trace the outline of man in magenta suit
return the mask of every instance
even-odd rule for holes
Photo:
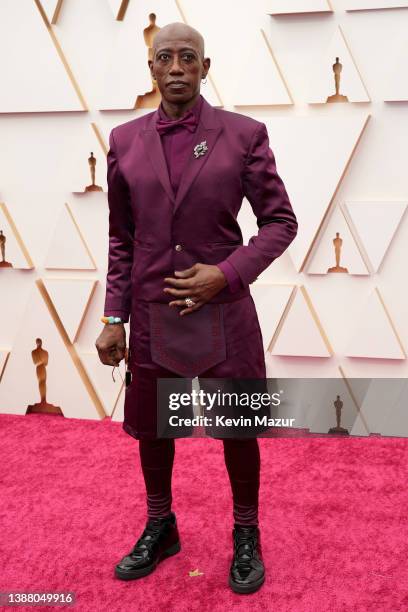
[[[249,286],[289,245],[297,233],[297,222],[282,180],[278,175],[265,124],[247,116],[215,108],[200,94],[201,80],[206,78],[211,60],[204,56],[204,42],[200,33],[182,23],[172,23],[163,28],[154,36],[153,59],[147,62],[163,98],[158,109],[116,127],[111,131],[108,157],[109,255],[104,316],[119,316],[124,323],[130,320],[128,366],[133,376],[126,388],[123,429],[139,441],[140,460],[146,486],[147,520],[145,529],[131,551],[116,566],[115,575],[124,580],[142,577],[153,571],[161,560],[180,551],[180,543],[175,514],[171,509],[171,481],[175,441],[157,436],[156,379],[173,377],[226,378],[266,378],[261,330]],[[257,438],[237,438],[223,439],[224,455],[233,497],[233,554],[228,583],[235,592],[248,593],[259,589],[265,578],[258,520],[258,502],[260,459]],[[116,366],[126,355],[126,335],[123,323],[105,326],[96,343],[102,363]],[[257,217],[258,233],[244,246],[237,216],[245,196]]]

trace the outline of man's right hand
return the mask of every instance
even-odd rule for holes
[[[125,356],[126,348],[126,331],[123,323],[116,323],[114,324],[105,324],[103,330],[97,339],[95,343],[98,353],[100,361],[106,365],[117,366]]]

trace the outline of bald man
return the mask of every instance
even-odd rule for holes
[[[162,560],[181,551],[176,515],[171,509],[172,497],[171,483],[175,440],[157,436],[157,379],[174,377],[231,379],[266,379],[262,334],[249,286],[287,248],[297,233],[297,221],[274,161],[265,124],[247,116],[212,107],[199,92],[210,68],[210,58],[205,57],[203,36],[196,30],[180,22],[164,26],[154,37],[152,58],[147,61],[163,100],[156,110],[112,129],[108,158],[109,254],[104,315],[121,317],[122,322],[130,321],[128,366],[133,377],[126,388],[123,429],[139,441],[139,453],[146,488],[147,520],[145,529],[130,552],[116,565],[115,574],[119,579],[130,580],[149,575]],[[226,467],[232,491],[234,525],[232,531],[233,550],[229,576],[229,586],[237,593],[252,593],[260,588],[265,578],[258,519],[260,459],[257,437],[235,437],[222,439]],[[105,326],[96,343],[101,362],[115,366],[125,357],[126,333],[122,323]],[[237,216],[244,197],[249,199],[260,231],[244,246]],[[206,528],[217,520],[217,506],[215,501]],[[198,516],[191,507],[191,516]]]

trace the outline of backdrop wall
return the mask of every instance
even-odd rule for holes
[[[106,415],[122,419],[123,385],[119,375],[113,382],[110,369],[99,363],[94,344],[101,330],[108,247],[108,217],[106,174],[107,141],[111,127],[155,109],[159,100],[152,87],[147,64],[149,40],[156,29],[172,21],[185,21],[202,32],[212,64],[208,81],[201,92],[211,104],[252,116],[267,123],[271,146],[299,221],[299,234],[291,247],[250,286],[262,324],[269,377],[313,377],[350,379],[368,377],[407,378],[408,316],[406,269],[408,249],[408,154],[408,85],[407,58],[408,1],[374,0],[272,0],[200,2],[193,0],[2,0],[0,7],[0,137],[0,228],[6,238],[3,266],[0,270],[0,411],[25,414],[27,406],[40,401],[39,381],[46,371],[47,401],[60,408],[65,416],[98,419]],[[248,202],[244,202],[239,218],[246,242],[258,229]],[[342,66],[339,91],[349,102],[326,103],[335,93],[334,65],[337,56]],[[95,181],[103,190],[83,192],[92,182],[88,157],[96,158]],[[328,272],[336,263],[334,238],[342,238],[339,265],[348,271]],[[377,424],[377,429],[392,435],[402,434],[400,420],[394,427]]]

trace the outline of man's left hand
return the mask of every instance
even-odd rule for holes
[[[188,314],[198,309],[215,295],[228,284],[225,276],[218,266],[196,263],[190,268],[180,271],[175,271],[176,278],[172,277],[165,277],[164,282],[171,284],[173,287],[166,287],[163,291],[179,298],[169,302],[169,306],[184,306],[185,308],[179,312],[180,315]],[[187,307],[185,301],[185,297],[190,297],[195,303],[192,307]]]

